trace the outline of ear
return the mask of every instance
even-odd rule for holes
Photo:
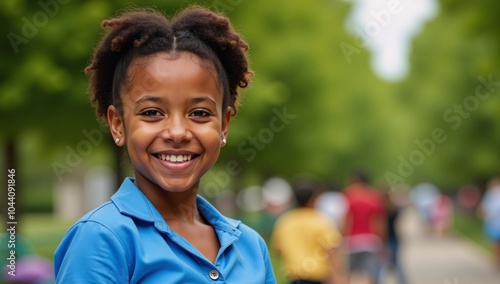
[[[223,138],[227,139],[229,123],[231,119],[232,115],[232,108],[230,107],[228,107],[223,117],[222,116],[221,127],[221,146],[223,146],[226,144],[222,142],[222,138]]]
[[[124,127],[124,122],[123,124],[122,118],[116,107],[114,105],[110,105],[108,108],[107,113],[107,118],[110,128],[113,139],[118,146],[121,146],[125,144],[126,137],[125,136],[125,132],[123,131]]]

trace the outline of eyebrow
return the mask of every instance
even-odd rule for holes
[[[162,98],[154,96],[146,96],[139,98],[135,103],[136,105],[141,104],[147,102],[161,102],[162,100]]]
[[[164,101],[163,98],[155,96],[146,96],[139,98],[135,103],[135,105],[139,105],[146,102],[151,102],[160,103]],[[189,100],[193,103],[201,103],[206,102],[215,106],[216,104],[216,102],[211,98],[207,96],[204,96],[200,97],[196,97]]]
[[[194,103],[198,103],[207,102],[211,104],[216,105],[216,102],[211,98],[207,96],[202,96],[204,97],[196,97],[191,99],[192,102]]]

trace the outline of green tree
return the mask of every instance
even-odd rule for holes
[[[433,130],[441,128],[444,132],[445,142],[436,144],[432,151],[425,155],[425,161],[420,165],[415,165],[414,173],[408,179],[414,183],[424,179],[433,180],[443,187],[452,189],[469,182],[481,183],[496,173],[500,165],[497,158],[499,154],[498,145],[500,141],[499,119],[500,101],[498,97],[500,82],[498,66],[499,43],[497,18],[499,10],[491,8],[492,1],[440,1],[441,10],[437,18],[428,25],[418,39],[414,42],[411,60],[411,73],[407,79],[399,85],[400,93],[399,97],[401,108],[410,114],[413,120],[413,133],[408,141],[410,146],[406,155],[420,148],[413,141],[429,139]]]

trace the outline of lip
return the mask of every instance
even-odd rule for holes
[[[169,170],[174,171],[180,171],[184,170],[188,168],[199,158],[200,154],[196,154],[192,152],[186,151],[164,151],[162,152],[158,152],[151,155],[161,164],[161,165]],[[182,155],[190,155],[192,156],[190,160],[188,160],[180,162],[173,162],[165,160],[160,159],[159,156],[163,154],[164,155],[173,155],[177,156]]]

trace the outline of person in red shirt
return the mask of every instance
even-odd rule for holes
[[[367,175],[362,172],[357,172],[352,175],[348,186],[344,190],[347,203],[347,211],[345,219],[343,231],[349,256],[349,269],[351,273],[351,277],[361,278],[365,279],[365,283],[377,283],[377,277],[379,269],[379,264],[378,257],[383,247],[386,233],[386,214],[384,198],[382,194],[375,188],[369,185]]]

